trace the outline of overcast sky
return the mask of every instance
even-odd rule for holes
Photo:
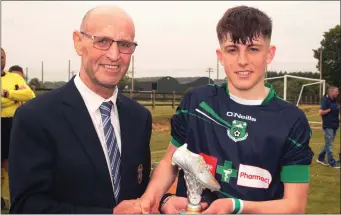
[[[218,46],[215,28],[218,21],[228,8],[239,5],[245,5],[257,7],[267,13],[273,20],[273,32],[272,43],[278,47],[275,58],[269,69],[273,70],[302,71],[316,71],[317,60],[313,58],[313,49],[319,48],[324,32],[340,23],[340,1],[326,2],[290,2],[286,1],[276,2],[248,2],[244,1],[234,2],[228,1],[210,2],[186,2],[180,1],[152,2],[134,1],[122,2],[93,2],[89,1],[61,2],[53,1],[47,2],[1,1],[1,45],[7,52],[7,68],[15,64],[29,68],[29,78],[41,77],[41,62],[44,61],[44,81],[66,81],[68,77],[68,60],[71,60],[71,70],[79,70],[80,60],[73,48],[72,31],[79,28],[82,18],[87,11],[96,5],[112,3],[120,6],[128,12],[134,20],[136,28],[136,40],[139,44],[135,53],[135,77],[158,76],[208,76],[207,68],[211,67],[216,71],[216,56],[215,51]],[[224,77],[224,72],[220,66],[220,77]],[[216,78],[216,73],[211,75]]]

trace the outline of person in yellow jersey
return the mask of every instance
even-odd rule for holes
[[[15,66],[11,66],[8,70],[8,72],[14,73],[19,75],[24,79],[25,79],[24,72],[23,73],[23,68],[17,65],[13,65]],[[19,89],[25,89],[25,86],[24,85],[19,88],[19,86],[16,87],[17,91]],[[22,104],[23,106],[24,102],[19,102],[21,106]]]
[[[8,71],[8,72],[15,73],[19,75],[23,78],[25,79],[25,77],[24,73],[23,68],[18,65],[13,65],[15,66],[11,66]]]
[[[6,55],[4,49],[1,48],[1,157],[2,179],[2,187],[1,191],[8,190],[7,176],[8,172],[8,160],[10,137],[11,133],[12,121],[14,114],[16,110],[22,103],[27,101],[35,97],[34,93],[21,76],[15,73],[8,72],[4,70],[6,62]],[[2,209],[6,209],[5,201],[1,196]],[[6,190],[5,188],[6,183]],[[3,197],[3,191],[2,194]]]

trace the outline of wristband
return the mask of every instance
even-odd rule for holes
[[[158,209],[161,214],[164,214],[162,210],[161,209],[166,202],[170,197],[174,196],[174,194],[169,193],[165,193],[167,194],[164,194],[159,203],[159,205]]]
[[[239,199],[233,198],[232,199],[233,206],[232,209],[232,214],[238,214],[242,213],[243,209],[243,201]]]

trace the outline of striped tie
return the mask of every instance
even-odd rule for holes
[[[111,123],[111,114],[112,102],[110,101],[108,102],[103,102],[101,106],[100,107],[101,116],[103,125],[106,144],[108,149],[108,153],[110,162],[111,176],[113,180],[114,188],[114,194],[116,201],[117,203],[120,189],[120,182],[121,178],[120,173],[120,154],[118,146],[116,137],[114,131],[114,129]]]

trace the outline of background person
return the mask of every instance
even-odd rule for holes
[[[15,66],[11,66],[8,71],[9,72],[14,73],[19,75],[25,80],[23,68],[17,65],[13,65]],[[25,87],[26,86],[21,86],[19,87],[18,85],[17,89],[24,89]],[[25,103],[23,102],[18,102],[22,105]]]
[[[339,108],[337,105],[337,99],[339,92],[338,88],[334,86],[329,86],[327,95],[323,96],[319,113],[322,118],[322,125],[324,132],[325,142],[324,146],[318,156],[317,162],[326,166],[330,165],[332,167],[336,168],[340,168],[340,160],[336,160],[334,159],[332,147],[338,130],[340,121],[339,116]],[[326,154],[328,162],[325,162],[325,158]],[[340,158],[340,153],[339,156]]]
[[[21,102],[25,102],[35,97],[34,93],[27,85],[22,77],[17,74],[5,71],[6,59],[6,54],[3,48],[1,48],[1,160],[2,176],[1,180],[2,188],[2,196],[4,192],[9,190],[8,187],[8,176],[7,178],[8,170],[8,161],[9,151],[10,137],[12,125],[13,117],[17,109],[21,104]],[[7,207],[3,198],[2,199],[2,208],[6,209]],[[5,198],[9,198],[7,193]]]
[[[24,75],[24,73],[23,68],[17,65],[13,65],[15,66],[11,66],[8,71],[14,73],[18,74],[19,75],[23,78],[25,78]]]

